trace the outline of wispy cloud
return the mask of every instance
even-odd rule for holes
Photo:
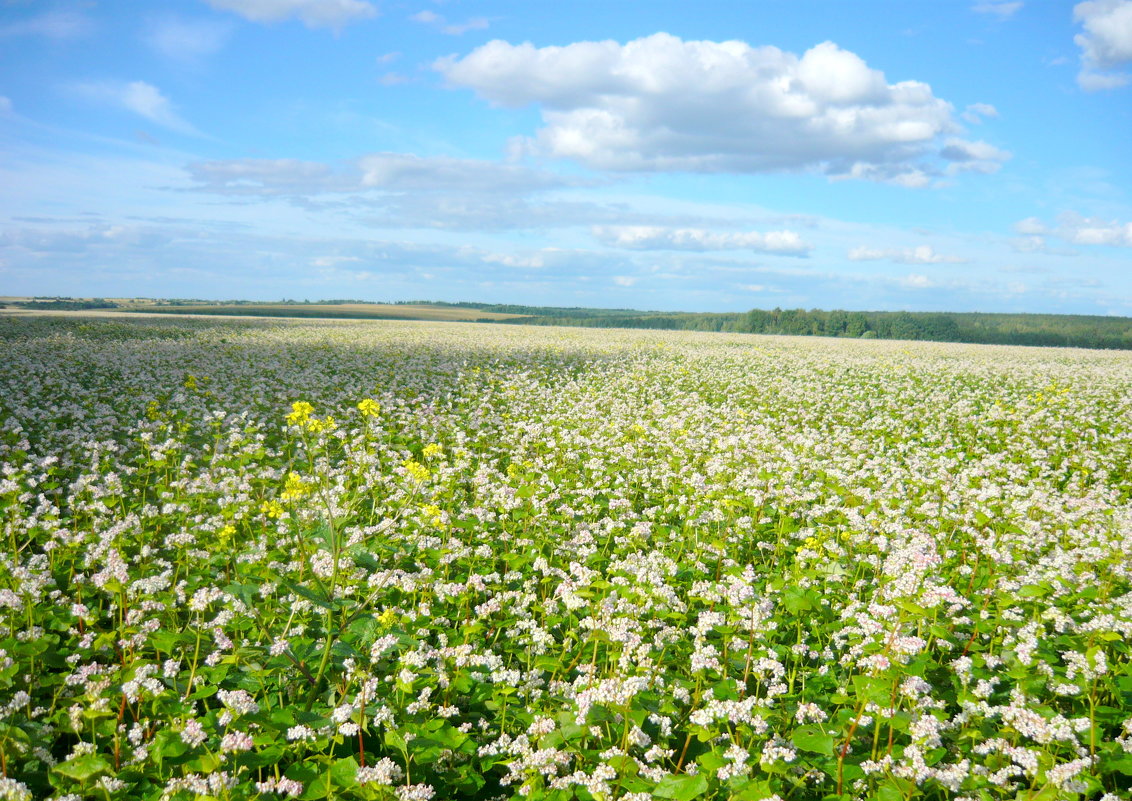
[[[179,115],[170,100],[162,94],[158,88],[144,81],[122,82],[105,81],[79,84],[72,86],[74,92],[90,101],[126,110],[138,115],[160,126],[178,133],[196,136],[202,136],[201,132]]]
[[[795,232],[786,230],[765,233],[757,232],[716,232],[703,229],[683,228],[669,228],[654,226],[595,226],[592,230],[593,235],[604,244],[614,247],[637,250],[675,250],[698,251],[739,250],[794,256],[805,256],[812,248]]]
[[[0,38],[20,36],[38,36],[60,41],[78,39],[90,33],[94,26],[89,17],[79,11],[59,9],[50,11],[37,15],[0,24]]]
[[[171,16],[164,16],[151,19],[148,24],[143,39],[149,48],[162,57],[182,63],[191,64],[215,53],[223,47],[232,33],[232,25],[225,21],[198,19],[187,19]]]
[[[376,17],[379,13],[374,5],[363,0],[205,0],[214,8],[233,12],[251,21],[262,23],[273,23],[296,17],[309,28],[323,28],[340,29],[348,24]]]
[[[848,258],[853,261],[885,260],[903,264],[920,264],[965,263],[969,260],[960,257],[950,256],[936,253],[932,247],[927,245],[923,245],[911,248],[885,248],[879,249],[862,246],[851,249],[848,253]]]
[[[486,30],[490,24],[488,19],[484,17],[477,17],[471,18],[462,23],[449,23],[444,16],[430,10],[423,10],[408,17],[413,21],[433,26],[446,35],[460,35],[473,30]]]
[[[1019,0],[985,0],[987,1],[975,3],[971,8],[976,13],[994,16],[1000,19],[1007,19],[1011,17],[1023,7],[1024,3]]]
[[[1054,237],[1073,244],[1124,247],[1132,247],[1132,222],[1084,216],[1075,212],[1066,212],[1059,215],[1056,225],[1049,225],[1034,216],[1015,222],[1014,231],[1022,236],[1015,244],[1016,249],[1029,252],[1065,252],[1050,250],[1046,244],[1046,237]]]

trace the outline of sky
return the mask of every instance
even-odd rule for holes
[[[0,295],[238,299],[434,300],[699,311],[793,308],[1045,312],[1132,316],[1132,0],[932,0],[593,1],[387,0],[0,0]]]

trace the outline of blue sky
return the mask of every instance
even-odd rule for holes
[[[431,299],[709,311],[780,307],[1132,314],[1132,0],[967,2],[458,2],[363,0],[187,0],[172,2],[0,0],[0,294],[272,299],[287,298]]]

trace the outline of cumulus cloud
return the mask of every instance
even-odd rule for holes
[[[148,47],[161,56],[168,59],[187,63],[195,62],[216,52],[224,46],[232,31],[232,25],[220,21],[199,19],[185,19],[169,16],[152,19],[143,38]]]
[[[1074,8],[1074,19],[1082,25],[1084,32],[1075,36],[1074,41],[1081,49],[1081,66],[1078,76],[1078,84],[1087,91],[1096,91],[1121,87],[1132,81],[1132,75],[1117,70],[1132,60],[1132,0],[1089,0],[1077,4]]]
[[[945,137],[959,132],[951,104],[934,95],[930,86],[918,81],[888,82],[884,74],[830,41],[819,44],[800,56],[771,46],[753,47],[742,41],[686,41],[663,32],[622,44],[613,41],[579,42],[561,47],[545,47],[495,40],[462,57],[450,56],[433,63],[452,87],[467,87],[494,104],[510,107],[540,104],[543,124],[528,149],[547,155],[572,159],[599,169],[639,171],[753,172],[815,169],[834,177],[860,178],[916,186],[928,184]]]
[[[81,38],[93,30],[93,24],[87,16],[77,11],[57,9],[23,19],[0,24],[0,38],[20,36],[38,36],[59,41]]]
[[[714,232],[703,229],[685,228],[668,228],[656,226],[595,226],[592,230],[594,236],[604,244],[620,248],[640,250],[677,250],[696,251],[741,250],[795,256],[805,256],[812,248],[795,232],[785,230],[765,233],[755,232]]]
[[[854,248],[849,251],[848,258],[853,261],[886,260],[903,264],[929,264],[952,263],[967,263],[966,259],[959,257],[937,254],[931,246],[922,245],[912,248],[895,248],[877,249],[864,246]]]
[[[162,94],[158,88],[143,81],[131,82],[102,82],[79,84],[74,87],[77,94],[91,101],[120,108],[136,114],[160,126],[179,133],[191,135],[201,135],[197,129],[178,114],[170,100]]]
[[[1006,1],[1004,0],[986,0],[983,2],[978,2],[971,7],[973,12],[995,16],[1001,19],[1006,19],[1012,16],[1023,7],[1024,3],[1019,0]]]
[[[206,0],[213,8],[233,12],[253,22],[272,23],[298,17],[308,28],[326,28],[339,29],[347,24],[377,16],[377,9],[370,3],[363,0]]]

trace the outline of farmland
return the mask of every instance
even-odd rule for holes
[[[1102,799],[1127,798],[1132,765],[1132,353],[863,340],[423,323],[42,317],[0,318],[0,536],[0,798],[435,799],[912,799]]]

